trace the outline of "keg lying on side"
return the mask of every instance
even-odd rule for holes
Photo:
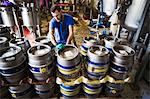
[[[95,45],[91,46],[88,50],[87,56],[88,60],[87,73],[89,78],[92,79],[100,79],[105,76],[106,73],[108,69],[109,63],[109,53],[108,49],[105,48],[105,47],[98,45]]]
[[[0,37],[0,54],[5,48],[9,47],[8,39],[5,37]]]
[[[50,38],[49,38],[46,36],[41,36],[37,38],[34,40],[38,43],[48,45],[52,48],[53,47],[54,47],[52,43],[51,42]]]
[[[115,42],[114,39],[114,37],[112,36],[108,36],[104,39],[105,45],[105,46],[111,53],[113,46],[114,46],[118,44],[119,44],[118,40],[117,38]]]
[[[79,76],[79,72],[81,67],[80,65],[81,61],[81,56],[80,58],[79,52],[77,47],[73,45],[66,45],[64,49],[59,49],[57,52],[57,66],[59,71],[63,76],[72,79],[70,78],[75,78]]]
[[[7,48],[6,48],[4,52],[1,54],[0,59],[0,71],[1,75],[3,75],[6,80],[10,83],[17,83],[26,76],[26,58],[21,50],[21,48],[16,46],[11,46]]]
[[[28,53],[28,57],[29,61],[28,65],[30,66],[30,70],[32,73],[35,79],[41,81],[45,81],[50,75],[51,71],[53,67],[52,64],[53,60],[51,56],[51,48],[48,46],[43,44],[39,44],[34,46],[33,45],[30,49],[29,47]]]
[[[93,98],[96,97],[94,98],[98,97],[102,89],[102,84],[85,84],[83,85],[83,89],[84,91],[86,96],[90,98]]]
[[[80,90],[80,85],[67,86],[67,85],[60,84],[60,91],[64,98],[74,98],[79,94]]]
[[[13,46],[17,46],[21,47],[22,50],[24,54],[27,54],[27,51],[30,47],[29,41],[25,38],[21,37],[23,38],[15,38],[11,40],[10,40],[9,44]]]
[[[126,78],[128,73],[130,72],[134,61],[134,57],[135,51],[131,48],[125,45],[117,45],[113,47],[111,57],[111,61],[110,76],[111,76],[116,79],[124,79]]]
[[[9,89],[10,92],[12,97],[15,98],[19,99],[22,98],[31,98],[32,97],[33,87],[32,89],[31,85],[27,84],[21,84],[23,85],[14,86],[10,86]]]
[[[124,88],[123,84],[118,84],[110,83],[106,83],[105,90],[105,94],[108,96],[119,96],[122,92],[124,89]]]
[[[49,97],[53,96],[54,92],[54,83],[50,83],[52,84],[48,84],[36,85],[34,86],[37,94],[41,97],[40,98],[46,99],[47,98],[51,98]]]
[[[85,37],[83,40],[81,47],[80,45],[81,53],[82,55],[86,56],[88,48],[93,45],[97,45],[98,43],[97,39],[93,37]]]

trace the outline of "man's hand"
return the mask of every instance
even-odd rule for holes
[[[65,47],[65,45],[63,44],[58,44],[56,47],[56,49],[64,49]]]
[[[73,38],[74,34],[73,30],[73,26],[70,25],[69,28],[69,35],[67,39],[66,45],[70,44]]]

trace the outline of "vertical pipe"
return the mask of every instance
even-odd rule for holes
[[[15,23],[18,29],[18,33],[17,35],[20,39],[21,36],[20,27],[18,23],[17,16],[14,9],[13,8],[13,13],[15,21]]]

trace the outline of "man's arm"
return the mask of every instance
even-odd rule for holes
[[[52,18],[49,23],[49,33],[48,33],[50,37],[50,39],[53,45],[56,46],[57,45],[54,34],[55,32],[54,27],[55,29],[54,24],[54,22]]]
[[[68,36],[66,44],[70,44],[72,40],[74,35],[73,26],[74,25],[69,25],[69,36]]]
[[[50,39],[53,45],[56,46],[57,45],[54,34],[54,29],[50,29],[49,34],[50,32]]]

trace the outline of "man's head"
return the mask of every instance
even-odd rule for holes
[[[60,22],[61,18],[61,14],[62,15],[60,11],[60,7],[58,6],[52,6],[50,10],[51,10],[51,11],[52,16],[57,20],[55,21]]]

